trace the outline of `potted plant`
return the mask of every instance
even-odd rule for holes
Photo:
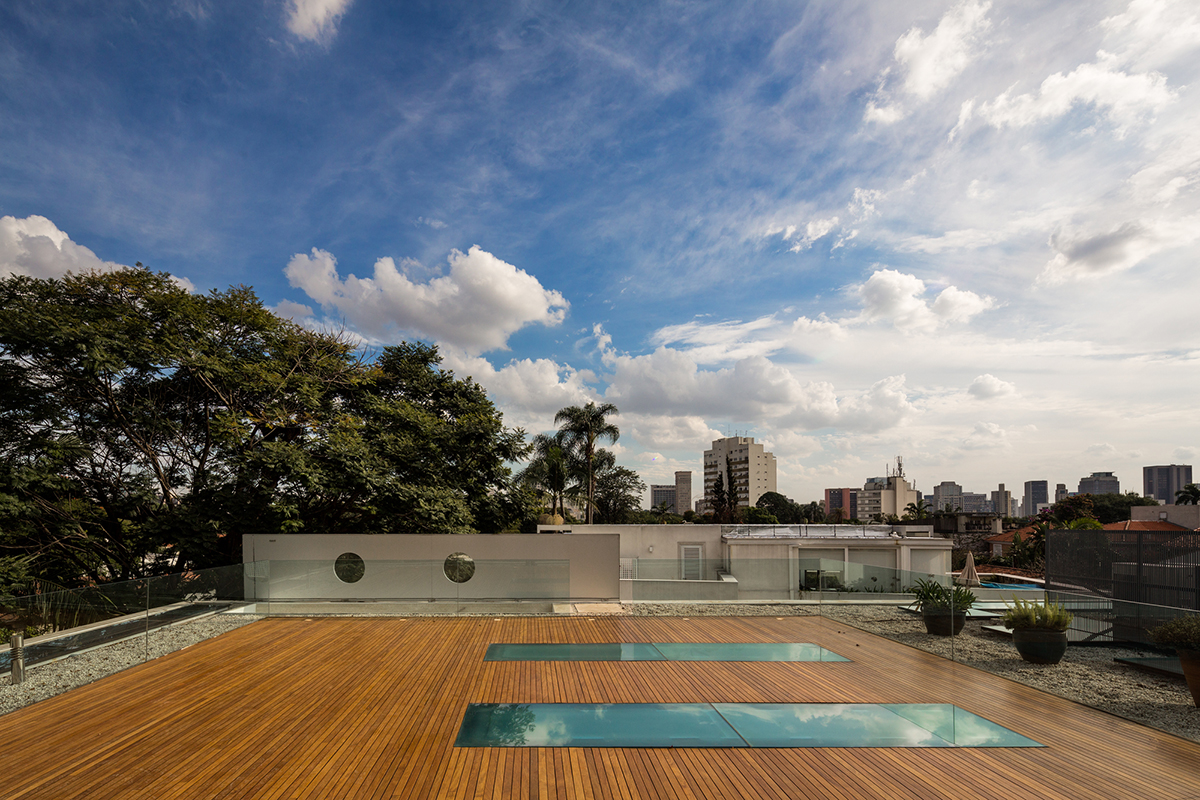
[[[1200,707],[1200,615],[1192,615],[1173,619],[1151,631],[1151,636],[1155,643],[1165,647],[1171,647],[1176,650],[1189,688],[1196,706]]]
[[[1012,606],[1008,606],[1003,618],[1003,625],[1013,631],[1013,643],[1023,660],[1036,664],[1058,664],[1067,650],[1067,630],[1074,616],[1060,604],[1035,602],[1015,598]]]
[[[921,612],[928,634],[947,636],[957,635],[965,624],[967,613],[976,600],[975,595],[964,586],[945,586],[931,579],[918,579],[915,585],[908,590],[916,596],[913,605]]]

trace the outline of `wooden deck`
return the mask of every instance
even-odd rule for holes
[[[755,798],[854,800],[861,798],[984,798],[988,800],[1125,798],[1200,799],[1200,746],[819,618],[603,618],[268,619],[0,718],[0,796],[7,798],[148,798],[423,798],[659,798]],[[1049,746],[1035,749],[564,749],[452,747],[467,702],[951,702]],[[812,641],[853,659],[852,663],[482,662],[489,642]]]

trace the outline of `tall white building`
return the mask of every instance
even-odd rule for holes
[[[710,501],[718,474],[725,475],[728,468],[727,482],[731,481],[737,496],[737,505],[745,507],[754,506],[763,493],[777,491],[776,472],[776,459],[774,454],[765,451],[762,444],[755,443],[753,437],[729,437],[713,441],[711,448],[704,453],[704,498]],[[711,501],[707,504],[711,509]]]

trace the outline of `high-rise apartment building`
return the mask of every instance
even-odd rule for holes
[[[650,486],[651,498],[651,509],[658,509],[665,503],[668,511],[675,513],[675,509],[677,505],[677,497],[676,488],[674,484],[663,485],[653,484]]]
[[[675,499],[674,503],[675,513],[681,515],[692,508],[692,471],[675,471]]]
[[[1026,516],[1034,516],[1039,513],[1040,507],[1050,505],[1048,481],[1042,480],[1040,481],[1025,481],[1024,486],[1024,491],[1022,505],[1022,513]]]
[[[960,510],[963,506],[962,496],[963,490],[962,486],[952,481],[944,481],[935,486],[931,494],[930,504],[933,511],[940,512],[946,511],[948,506],[950,511]]]
[[[1094,472],[1090,476],[1080,479],[1078,493],[1082,494],[1086,493],[1097,494],[1120,493],[1119,479],[1111,472]]]
[[[737,498],[737,505],[745,507],[753,506],[763,493],[777,491],[775,454],[765,451],[762,444],[755,443],[753,437],[729,437],[713,441],[711,448],[704,453],[704,495],[706,500],[711,498],[718,474],[724,476],[727,483],[731,482]]]
[[[1054,502],[1057,503],[1070,495],[1065,484],[1061,484],[1056,484],[1056,488],[1054,498]]]
[[[1011,492],[1005,489],[1005,485],[1000,483],[997,491],[991,492],[991,500],[992,512],[1001,516],[1006,517],[1014,516]]]
[[[1191,465],[1173,465],[1164,465],[1148,466],[1143,468],[1143,496],[1155,498],[1163,504],[1175,504],[1176,493],[1186,485],[1193,483]]]
[[[859,519],[857,504],[858,488],[835,488],[824,490],[824,511],[827,517],[834,513],[834,509],[842,509],[841,517],[844,522],[853,519]]]
[[[858,518],[864,522],[893,515],[899,516],[904,514],[908,504],[917,502],[919,495],[904,477],[902,459],[898,457],[895,471],[889,469],[887,476],[868,479],[857,498]]]

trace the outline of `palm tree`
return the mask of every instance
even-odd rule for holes
[[[905,509],[905,516],[917,520],[925,519],[930,516],[930,506],[926,500],[922,499],[912,503],[908,503]]]
[[[1191,483],[1186,485],[1181,489],[1176,492],[1175,502],[1179,505],[1200,505],[1200,486],[1194,483]]]
[[[570,476],[570,466],[567,447],[561,435],[549,436],[539,433],[533,440],[529,464],[517,476],[517,480],[540,490],[550,497],[550,514],[560,513],[565,519],[565,497],[567,493]]]
[[[618,410],[611,402],[598,405],[590,401],[584,407],[572,406],[561,409],[555,416],[554,423],[560,427],[560,433],[581,458],[585,466],[587,479],[586,486],[587,503],[586,508],[586,524],[592,524],[594,504],[595,486],[594,464],[597,442],[603,438],[614,444],[619,439],[619,428],[606,417],[619,414]]]

